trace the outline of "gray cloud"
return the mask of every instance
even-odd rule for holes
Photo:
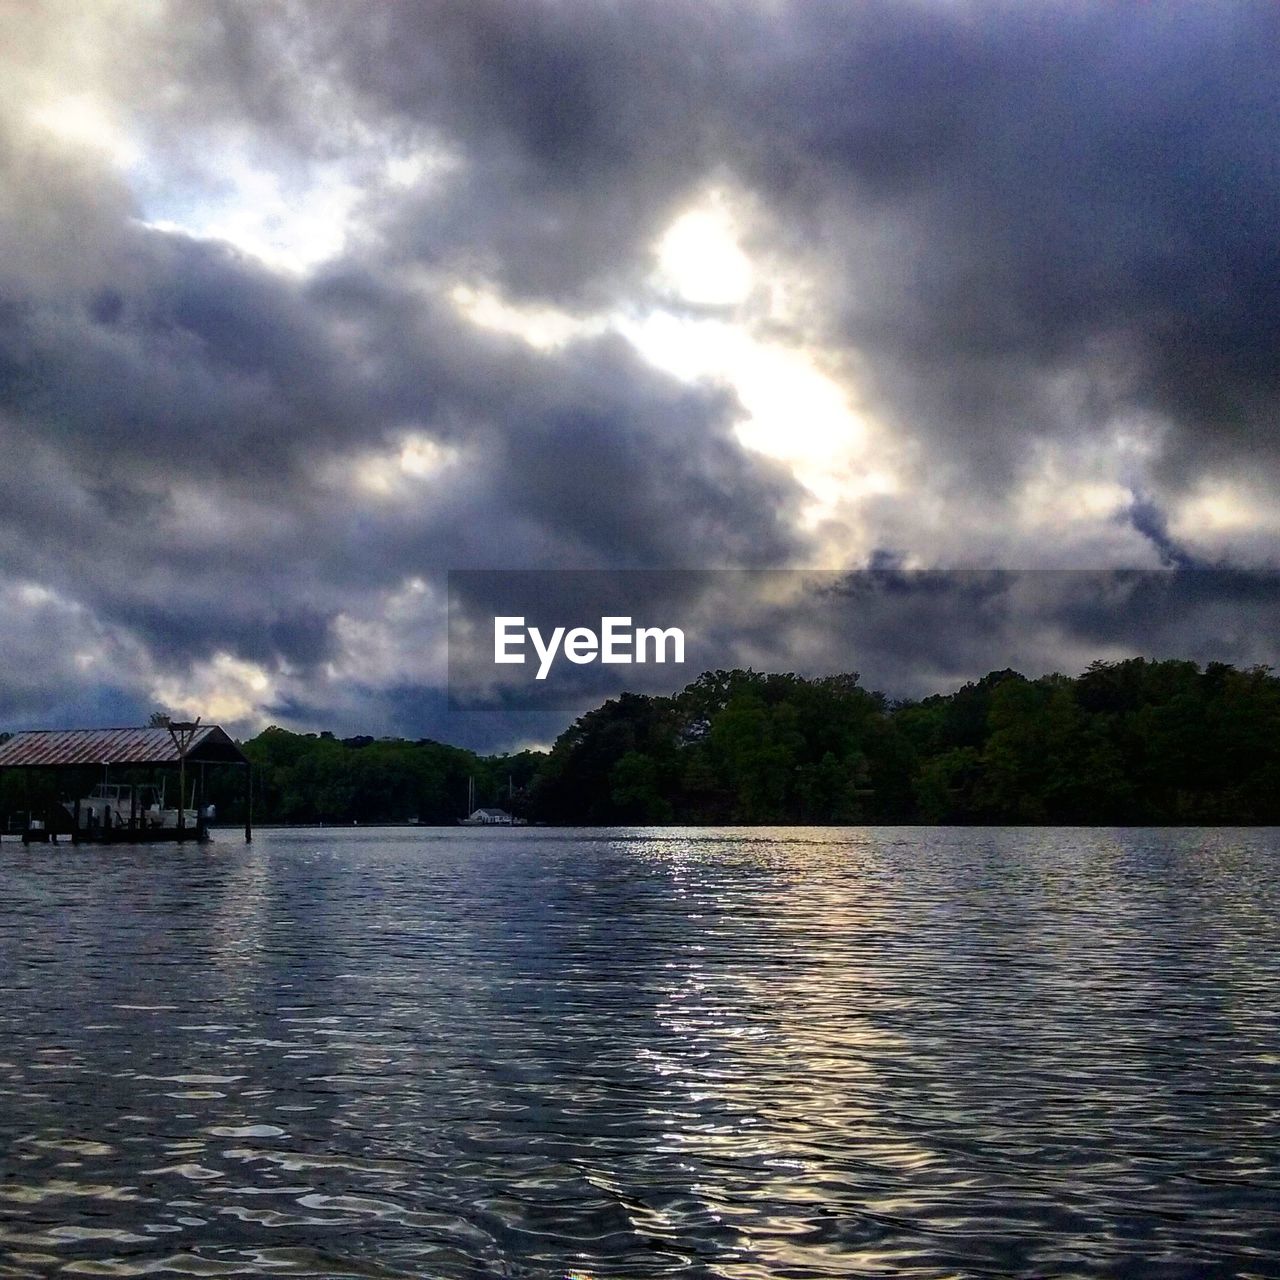
[[[1271,666],[1280,656],[1280,575],[1273,571],[1068,570],[914,571],[887,567],[850,573],[773,570],[602,572],[458,573],[450,579],[450,693],[457,705],[501,715],[594,705],[625,690],[669,694],[709,669],[740,667],[814,675],[858,670],[865,684],[898,699],[944,692],[995,669],[1076,675],[1092,661],[1144,656]],[[634,626],[681,627],[686,637],[685,661],[620,666],[574,665],[559,657],[543,679],[536,677],[532,646],[525,641],[526,664],[498,667],[493,662],[494,616],[520,617],[548,638],[554,626],[584,626],[599,633],[601,617],[630,616]]]
[[[1170,532],[1170,506],[1209,478],[1275,478],[1280,190],[1274,160],[1280,90],[1275,7],[769,3],[668,1],[621,6],[479,0],[345,7],[175,2],[153,21],[121,8],[112,25],[58,5],[14,34],[14,73],[0,97],[0,451],[0,586],[41,583],[93,621],[88,643],[114,655],[110,680],[15,647],[30,676],[4,716],[23,718],[108,683],[144,704],[158,680],[227,653],[275,675],[280,713],[404,725],[408,706],[437,721],[441,702],[390,603],[409,581],[465,566],[686,567],[804,564],[817,545],[789,470],[740,446],[731,391],[676,382],[607,332],[545,350],[470,323],[448,299],[458,279],[486,281],[514,300],[585,314],[653,306],[653,240],[708,183],[729,184],[753,202],[747,249],[805,272],[809,304],[779,335],[809,345],[917,457],[904,492],[860,508],[890,561],[928,545],[923,512],[944,505],[954,561],[1009,519],[1015,489],[1045,443],[1071,452],[1141,436],[1142,473],[1117,477],[1135,496],[1121,514],[1154,556],[1186,567],[1206,559]],[[349,190],[344,246],[315,269],[291,273],[197,229],[234,183],[228,155],[305,204],[322,174]],[[128,165],[40,130],[30,110],[84,91],[112,103],[146,157]],[[403,655],[375,679],[334,690],[354,633]],[[101,55],[91,74],[75,58],[91,23]],[[396,467],[404,448],[433,450],[418,469]]]
[[[830,287],[823,316],[828,338],[857,350],[885,411],[971,473],[1002,472],[1036,436],[1105,431],[1127,415],[1154,413],[1174,427],[1160,476],[1184,484],[1203,464],[1238,470],[1261,451],[1274,463],[1268,424],[1276,411],[1276,226],[1280,196],[1273,163],[1280,78],[1271,55],[1280,24],[1273,5],[1203,6],[848,4],[590,6],[483,3],[396,6],[346,24],[331,40],[350,86],[369,109],[456,141],[468,160],[459,184],[396,205],[386,215],[396,251],[434,263],[469,255],[513,290],[565,302],[634,289],[654,233],[698,184],[723,173],[766,200],[776,238],[817,260]],[[1058,383],[1075,373],[1084,389],[1064,406]]]

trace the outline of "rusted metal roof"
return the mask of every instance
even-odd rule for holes
[[[27,731],[18,733],[0,745],[0,767],[60,767],[80,765],[177,765],[181,756],[168,729],[163,727]],[[217,725],[201,725],[193,734],[186,758],[191,762],[243,763],[245,757],[233,740]]]

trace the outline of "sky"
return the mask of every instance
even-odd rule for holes
[[[961,0],[415,0],[385,5],[160,0],[0,1],[0,728],[136,723],[154,709],[215,720],[242,735],[267,726],[438,737],[492,748],[549,739],[567,717],[455,716],[445,696],[448,570],[1134,570],[1273,569],[1280,558],[1280,361],[1280,5]],[[994,668],[1010,645],[967,643],[907,612],[876,626],[884,678],[909,691]],[[1219,603],[1191,633],[1144,634],[1140,613],[1098,656],[1165,646],[1159,656],[1221,656],[1266,661],[1252,614]],[[820,670],[866,669],[871,639],[761,645],[761,616],[740,604],[722,656]],[[1079,664],[1097,637],[1077,607],[1011,613],[1031,665]]]

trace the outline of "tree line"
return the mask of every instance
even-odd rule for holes
[[[1076,678],[1055,674],[1031,680],[1012,670],[996,671],[949,694],[896,702],[863,687],[856,673],[817,678],[736,670],[709,672],[672,697],[624,694],[585,714],[561,734],[550,751],[487,756],[438,742],[296,733],[273,726],[241,745],[254,766],[253,805],[257,823],[454,823],[473,804],[499,806],[529,821],[553,824],[1028,823],[1063,824],[1280,823],[1280,680],[1268,669],[1135,659],[1094,663]],[[226,822],[242,821],[245,791],[239,769],[210,770],[207,793]],[[15,773],[0,780],[0,809],[17,805]]]
[[[848,675],[816,679],[738,671],[708,673],[671,699],[625,695],[583,716],[557,741],[536,775],[529,803],[547,821],[577,823],[1012,823],[1077,824],[1270,823],[1280,822],[1280,680],[1267,669],[1138,659],[1094,663],[1077,679],[1055,674],[1031,680],[1012,670],[997,671],[948,694],[892,703]]]
[[[498,805],[530,821],[554,824],[963,823],[1123,824],[1280,822],[1280,680],[1269,669],[1137,659],[1093,663],[1082,675],[1027,678],[1012,670],[996,671],[949,694],[896,702],[863,687],[856,673],[816,678],[738,670],[709,672],[673,696],[622,695],[583,715],[547,751],[484,757],[440,743],[301,735],[273,728],[244,744],[259,778],[255,807],[260,821],[453,821],[466,812],[470,780],[476,804]]]

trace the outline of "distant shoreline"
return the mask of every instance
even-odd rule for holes
[[[695,830],[863,830],[867,829],[920,830],[964,829],[969,830],[1145,830],[1246,829],[1265,830],[1280,829],[1280,824],[1230,821],[1190,823],[1169,822],[1121,823],[1023,823],[1011,822],[971,823],[934,823],[876,821],[840,823],[807,822],[713,823],[683,822],[663,823],[565,824],[543,823],[514,826],[506,824],[464,827],[458,823],[375,822],[350,824],[332,823],[282,823],[256,824],[254,830],[404,830],[507,832],[514,831],[574,831],[597,830],[608,831],[643,830],[666,831]],[[210,828],[211,833],[240,831],[235,824]]]

